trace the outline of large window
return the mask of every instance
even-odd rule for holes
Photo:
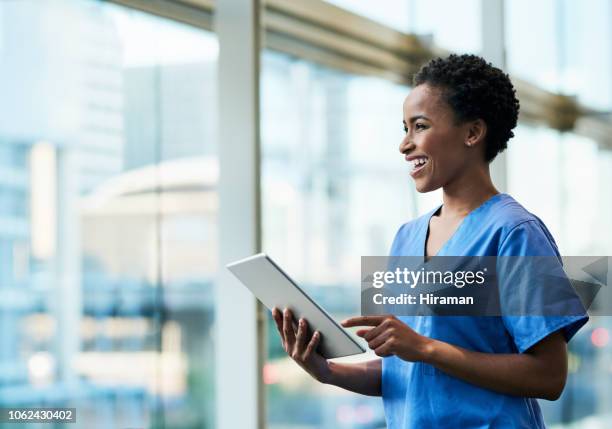
[[[214,318],[212,280],[217,266],[216,249],[217,171],[215,87],[217,44],[211,33],[121,7],[90,1],[47,1],[24,0],[0,2],[0,91],[0,330],[0,406],[38,407],[43,406],[76,407],[79,427],[100,428],[153,427],[214,428],[213,348],[211,331]]]

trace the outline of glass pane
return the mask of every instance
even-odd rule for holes
[[[606,248],[610,242],[599,228],[602,204],[608,195],[610,186],[599,181],[598,175],[600,166],[598,159],[599,150],[596,143],[589,139],[570,133],[561,134],[560,156],[562,180],[560,190],[562,207],[560,207],[563,218],[563,233],[562,240],[559,244],[561,251],[567,255],[598,255],[597,251]],[[609,217],[606,223],[610,223]]]
[[[214,428],[212,324],[214,320],[212,280],[216,265],[217,148],[214,140],[216,118],[215,80],[217,41],[211,33],[117,6],[91,1],[45,1],[26,0],[0,2],[0,91],[0,312],[0,407],[75,407],[81,427],[108,429],[133,427]]]
[[[528,210],[540,217],[550,230],[557,243],[562,240],[563,232],[562,214],[560,210],[563,178],[562,176],[561,159],[562,154],[559,133],[551,129],[531,127],[520,124],[515,131],[515,136],[508,144],[507,156],[508,168],[508,191],[513,196]],[[539,174],[528,174],[537,170]],[[542,194],[546,194],[547,198],[542,198]]]
[[[563,88],[566,93],[578,96],[581,102],[595,108],[609,111],[612,106],[612,45],[612,3],[607,0],[589,0],[578,2],[564,0],[559,4],[562,9],[562,18],[565,62],[563,72]]]
[[[448,0],[411,0],[413,4],[412,8],[413,16],[411,23],[411,32],[423,36],[429,36],[435,45],[449,51],[460,53],[478,53],[482,50],[481,11],[481,0],[464,0],[460,1]]]
[[[555,0],[543,0],[536,2],[525,0],[510,0],[505,2],[505,25],[507,64],[509,72],[517,77],[525,79],[551,91],[559,91],[561,87],[561,76],[562,58],[560,57],[563,45],[563,29],[559,23],[559,3]]]
[[[263,181],[263,217],[264,249],[276,260],[327,310],[339,320],[360,313],[360,256],[365,255],[387,255],[398,226],[416,215],[418,208],[412,192],[413,187],[405,162],[398,149],[402,136],[402,102],[409,89],[375,78],[352,76],[268,51],[264,56],[262,89]],[[274,323],[268,323],[269,357],[264,374],[268,397],[268,420],[270,428],[359,428],[385,425],[380,398],[365,397],[316,383],[284,354]],[[376,358],[374,354],[367,354],[366,360]]]
[[[581,102],[597,109],[608,110],[612,104],[612,55],[612,4],[605,0],[589,0],[582,2],[547,0],[532,2],[525,0],[510,0],[506,3],[506,37],[508,66],[511,73],[550,90],[577,96]]]

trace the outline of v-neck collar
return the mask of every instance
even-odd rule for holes
[[[439,256],[448,245],[458,234],[468,219],[475,213],[491,203],[493,200],[498,198],[503,195],[507,195],[504,193],[497,193],[486,200],[479,206],[469,212],[461,221],[453,233],[444,243],[435,255],[431,256],[427,260],[426,253],[426,248],[429,231],[429,226],[431,218],[442,208],[443,204],[441,204],[427,215],[425,219],[425,226],[421,235],[421,253],[424,262],[428,262],[432,257]]]

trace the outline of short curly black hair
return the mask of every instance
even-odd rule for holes
[[[441,90],[444,99],[454,111],[456,120],[460,123],[471,120],[482,119],[487,125],[485,156],[486,161],[490,162],[501,152],[507,148],[507,143],[514,135],[512,129],[516,127],[520,105],[514,88],[508,75],[479,56],[466,54],[462,55],[452,54],[446,58],[435,58],[426,63],[414,76],[413,81],[414,87],[425,83]]]

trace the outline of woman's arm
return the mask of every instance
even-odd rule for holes
[[[328,384],[332,384],[350,391],[370,396],[382,396],[381,384],[382,372],[382,359],[375,359],[359,363],[350,364],[329,362],[330,371],[328,377],[319,381]]]
[[[431,340],[422,361],[431,364],[451,375],[474,384],[505,394],[527,397],[537,397],[550,400],[555,400],[559,398],[564,388],[567,375],[567,356],[566,343],[561,332],[557,331],[542,340],[522,354],[496,354],[475,352],[437,340]]]
[[[274,307],[272,314],[279,332],[284,349],[293,360],[314,378],[320,382],[337,386],[361,394],[373,396],[381,396],[381,388],[382,366],[380,359],[352,364],[331,362],[327,360],[316,351],[321,337],[319,332],[314,332],[308,339],[308,327],[306,319],[299,319],[297,332],[293,327],[293,317],[289,309],[285,309],[282,314],[278,309]]]
[[[357,335],[361,336],[367,340],[370,347],[379,356],[395,355],[407,361],[421,361],[430,364],[451,375],[476,385],[506,394],[527,397],[537,397],[552,400],[558,399],[564,388],[567,375],[567,357],[566,342],[559,331],[548,336],[522,354],[498,354],[475,352],[441,341],[422,336],[394,316],[362,316],[343,321],[343,326],[375,326],[370,329],[357,331]]]

